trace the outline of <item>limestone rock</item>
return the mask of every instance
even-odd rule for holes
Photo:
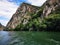
[[[15,27],[21,23],[26,24],[31,17],[31,15],[37,13],[39,8],[39,7],[34,6],[26,3],[22,3],[18,8],[16,12],[14,13],[16,14],[13,14],[12,18],[11,18],[6,27],[10,29],[14,29]]]
[[[47,0],[44,4],[45,6],[43,12],[44,13],[40,16],[44,17],[48,17],[49,14],[54,11],[59,7],[60,7],[60,0]]]

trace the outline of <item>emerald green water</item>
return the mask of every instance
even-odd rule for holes
[[[0,45],[60,45],[60,32],[27,32],[29,31],[26,32],[22,31],[24,32],[14,31],[8,31],[10,32],[4,31],[0,31]]]

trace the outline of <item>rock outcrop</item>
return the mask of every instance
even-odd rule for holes
[[[15,14],[14,13],[10,21],[8,22],[7,26],[8,27],[6,28],[13,29],[18,25],[21,23],[26,24],[31,17],[31,15],[37,13],[39,9],[40,8],[26,3],[22,3],[21,5],[17,10]]]
[[[44,13],[40,16],[44,17],[47,17],[50,13],[54,11],[59,7],[60,7],[60,0],[47,0],[44,4],[45,6],[43,12]]]

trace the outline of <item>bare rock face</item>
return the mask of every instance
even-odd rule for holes
[[[39,7],[34,6],[26,3],[25,3],[21,4],[21,5],[17,10],[15,14],[14,13],[10,21],[8,22],[7,27],[7,28],[12,29],[13,29],[18,25],[21,23],[26,24],[27,23],[30,18],[31,20],[31,15],[37,13],[39,8]]]
[[[45,6],[43,12],[42,17],[47,17],[50,13],[54,11],[59,7],[60,7],[60,0],[47,0],[44,4]]]

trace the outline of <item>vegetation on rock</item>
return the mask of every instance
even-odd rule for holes
[[[57,12],[52,12],[48,17],[41,19],[40,15],[41,17],[41,13],[40,12],[42,12],[42,9],[40,9],[39,12],[33,15],[32,14],[32,18],[28,21],[28,23],[24,25],[22,23],[19,25],[18,25],[14,30],[18,31],[17,30],[30,31],[60,31],[60,14],[58,9]]]
[[[30,5],[25,4],[25,3],[21,5],[22,6],[17,9],[19,10],[17,10],[15,15],[13,15],[13,16],[10,22],[9,22],[7,27],[11,28],[9,29],[15,28],[12,30],[17,31],[60,31],[60,27],[59,29],[60,25],[60,20],[59,22],[60,18],[60,1],[59,0],[55,1],[57,0],[48,0],[40,7],[36,7],[29,4]]]

